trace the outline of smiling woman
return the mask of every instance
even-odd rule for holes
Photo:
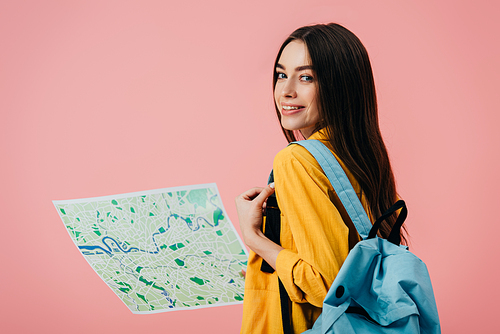
[[[311,328],[321,312],[323,300],[349,252],[359,240],[359,236],[328,180],[318,163],[306,149],[298,145],[290,145],[277,154],[273,162],[274,182],[266,187],[252,188],[235,199],[243,238],[251,250],[246,278],[242,333],[300,333]],[[304,26],[291,34],[282,45],[275,61],[274,92],[276,111],[286,138],[291,142],[301,138],[321,140],[338,159],[370,218],[378,217],[397,200],[395,183],[387,152],[379,130],[374,81],[370,63],[366,50],[354,34],[338,24]],[[397,217],[390,217],[379,231],[383,237],[387,236]],[[266,217],[262,216],[265,207]]]

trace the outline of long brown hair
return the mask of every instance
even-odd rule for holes
[[[285,47],[292,41],[299,40],[306,44],[315,73],[318,86],[318,100],[321,126],[325,128],[327,138],[335,152],[354,176],[360,185],[362,192],[366,198],[374,218],[381,216],[397,199],[396,186],[387,151],[380,132],[374,80],[368,54],[361,42],[352,32],[340,25],[332,23],[301,27],[293,32],[283,43],[276,57],[275,68]],[[396,219],[393,215],[382,224],[379,231],[383,237],[387,237]],[[282,129],[289,142],[297,140],[294,131]],[[275,69],[273,80],[273,90],[276,85],[277,73]],[[276,106],[277,117],[281,120],[280,112]],[[402,240],[407,243],[403,233],[401,233]]]

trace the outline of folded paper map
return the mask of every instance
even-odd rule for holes
[[[195,185],[84,199],[53,201],[56,208],[72,239],[84,257],[95,271],[133,313],[143,314],[241,303],[243,299],[244,281],[239,272],[247,266],[247,251],[226,214],[216,184]]]

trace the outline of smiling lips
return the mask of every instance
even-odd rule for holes
[[[282,105],[281,113],[286,116],[291,115],[303,110],[304,108],[304,106],[296,105]]]

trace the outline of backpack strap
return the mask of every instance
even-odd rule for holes
[[[317,161],[329,180],[351,219],[357,231],[362,239],[366,239],[372,226],[372,224],[365,211],[360,201],[347,176],[334,155],[320,140],[303,140],[301,141],[293,142],[290,144],[297,144],[307,149]]]
[[[322,143],[318,140],[305,140],[289,143],[301,145],[310,152],[320,165],[332,185],[340,200],[350,217],[357,231],[363,240],[367,238],[372,225],[357,195],[344,171],[331,151]],[[283,329],[285,334],[291,333],[290,321],[289,298],[288,294],[281,281],[278,276]],[[272,170],[267,183],[274,182],[274,175]],[[272,271],[265,271],[264,261],[261,270],[267,272],[275,271],[269,266]],[[279,233],[277,242],[279,245]],[[266,233],[268,229],[266,226]]]

